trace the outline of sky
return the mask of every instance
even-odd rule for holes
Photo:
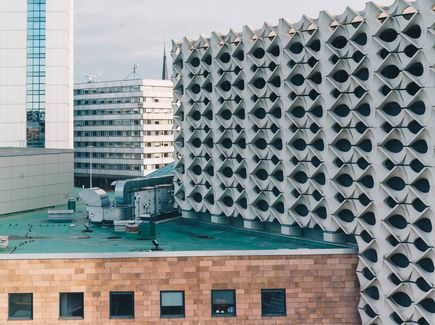
[[[180,40],[187,35],[196,39],[200,34],[207,36],[213,31],[227,33],[231,28],[235,31],[241,31],[244,25],[249,25],[256,29],[260,28],[265,21],[275,24],[283,17],[296,23],[304,14],[311,17],[317,17],[320,10],[341,14],[347,6],[360,10],[364,8],[366,0],[75,0],[75,82],[84,82],[86,74],[99,75],[94,79],[99,81],[124,79],[132,72],[134,63],[138,65],[138,76],[145,79],[161,79],[163,48],[165,44],[170,65],[170,56],[171,40]],[[390,5],[393,0],[376,0],[379,4]]]

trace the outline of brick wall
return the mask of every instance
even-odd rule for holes
[[[310,255],[308,256],[260,256],[226,257],[178,257],[107,259],[14,260],[0,260],[0,324],[7,323],[8,307],[8,293],[33,292],[33,321],[9,321],[10,324],[138,324],[298,324],[360,324],[357,306],[359,298],[359,287],[355,271],[357,263],[357,255]],[[262,288],[286,288],[287,300],[287,317],[261,318],[260,292]],[[135,320],[109,320],[109,291],[131,291],[135,291]],[[236,289],[237,318],[211,318],[211,289]],[[185,319],[160,319],[160,290],[185,290],[186,315]],[[84,292],[85,308],[84,320],[59,320],[59,292]]]

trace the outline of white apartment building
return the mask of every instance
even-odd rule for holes
[[[73,73],[73,0],[19,0],[7,1],[0,1],[0,147],[35,147],[63,149],[72,149],[73,132],[72,127],[73,116],[72,111]]]
[[[74,96],[74,120],[75,180],[77,185],[89,185],[91,171],[93,184],[107,188],[113,180],[141,177],[173,161],[173,134],[172,129],[173,123],[172,104],[172,82],[165,80],[147,80],[137,79],[131,80],[83,83],[75,85]]]

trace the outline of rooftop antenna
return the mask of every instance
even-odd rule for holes
[[[92,83],[97,82],[94,79],[94,78],[99,76],[102,74],[86,74],[85,77],[86,78],[88,83]]]
[[[127,80],[132,79],[132,80],[136,79],[140,79],[140,75],[137,72],[138,66],[139,65],[135,63],[133,66],[133,71],[124,78],[123,80]]]

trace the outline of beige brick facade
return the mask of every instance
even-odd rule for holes
[[[273,256],[172,257],[109,259],[0,260],[0,324],[35,324],[39,325],[62,324],[259,324],[334,324],[361,324],[358,312],[359,288],[356,275],[357,255],[337,255]],[[262,318],[260,293],[262,288],[285,288],[287,297],[287,317]],[[135,291],[135,320],[109,320],[109,291]],[[237,318],[211,318],[211,289],[236,289]],[[185,290],[186,318],[160,319],[160,290]],[[8,321],[8,293],[33,293],[33,312],[34,316],[32,321]],[[84,320],[59,320],[59,292],[84,292]]]

